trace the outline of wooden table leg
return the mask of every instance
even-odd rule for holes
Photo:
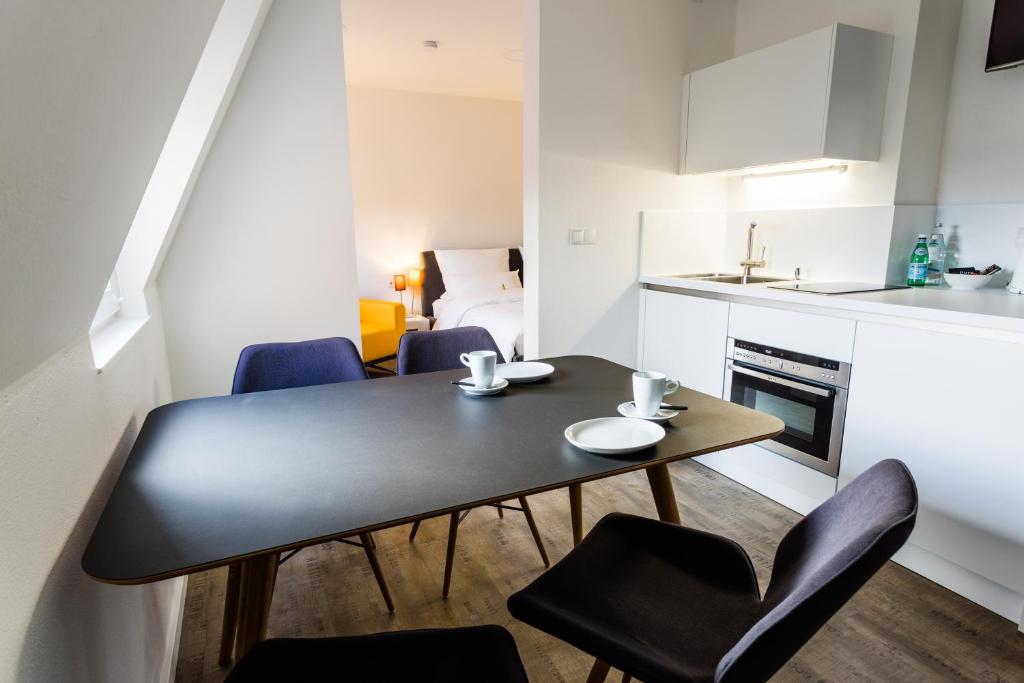
[[[232,662],[234,645],[237,626],[241,567],[239,563],[229,564],[224,606],[224,612],[218,664],[222,667],[228,667]]]
[[[395,609],[387,582],[378,558],[376,554],[376,547],[371,533],[367,532],[359,535],[361,543],[377,582],[384,601],[389,612],[393,613]]]
[[[443,598],[447,598],[449,594],[450,584],[457,540],[458,527],[460,522],[460,513],[457,511],[451,513],[448,541],[446,552],[446,560],[442,594]]]
[[[583,535],[582,500],[582,484],[577,483],[569,485],[569,491],[570,507],[573,542],[574,547],[578,545],[582,541]]]
[[[610,669],[610,665],[600,659],[596,659],[587,679],[587,683],[602,683],[605,681]]]
[[[668,467],[666,463],[658,463],[646,469],[647,476],[659,517],[663,521],[680,525],[681,521]]]
[[[529,526],[530,530],[542,559],[543,565],[550,568],[550,564],[544,544],[533,516],[525,496],[518,499]]]
[[[239,591],[238,624],[235,639],[235,660],[238,661],[261,640],[266,637],[271,603],[278,565],[278,554],[271,554],[242,561]]]

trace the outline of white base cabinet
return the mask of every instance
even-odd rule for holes
[[[1024,384],[1024,344],[918,329],[863,322],[858,324],[839,482],[841,487],[876,462],[889,457],[905,461],[916,480],[921,500],[917,523],[907,548],[896,557],[902,564],[1020,624],[1024,607],[1024,444],[1022,388]]]
[[[697,457],[698,462],[799,513],[805,515],[832,496],[837,490],[836,479],[753,444],[742,446]]]
[[[686,386],[718,397],[723,394],[726,341],[729,335],[853,363],[838,481],[752,444],[697,458],[702,463],[804,515],[870,466],[888,457],[905,461],[916,480],[920,499],[918,522],[909,542],[893,559],[907,567],[1024,627],[1024,343],[975,335],[970,328],[937,330],[810,314],[648,289],[641,291],[638,367],[665,372]]]
[[[641,328],[640,332],[638,366],[642,370],[663,372],[686,387],[718,397],[722,395],[724,376],[727,331],[729,322],[729,304],[725,301],[688,296],[648,289],[641,290]]]

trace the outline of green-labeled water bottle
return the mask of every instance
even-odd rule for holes
[[[925,286],[927,283],[927,277],[929,260],[929,256],[926,235],[922,234],[918,236],[917,242],[911,256],[908,268],[907,283],[910,286]]]

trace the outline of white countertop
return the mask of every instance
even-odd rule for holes
[[[946,287],[926,287],[837,295],[823,295],[767,288],[765,284],[740,285],[694,280],[671,276],[640,276],[640,283],[720,295],[847,311],[866,314],[883,315],[991,329],[1024,334],[1024,295],[1013,294],[1002,288],[986,288],[970,291],[950,289]]]

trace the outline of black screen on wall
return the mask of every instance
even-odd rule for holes
[[[986,66],[986,71],[992,71],[1014,67],[1024,64],[1024,0],[996,0],[990,37]]]

